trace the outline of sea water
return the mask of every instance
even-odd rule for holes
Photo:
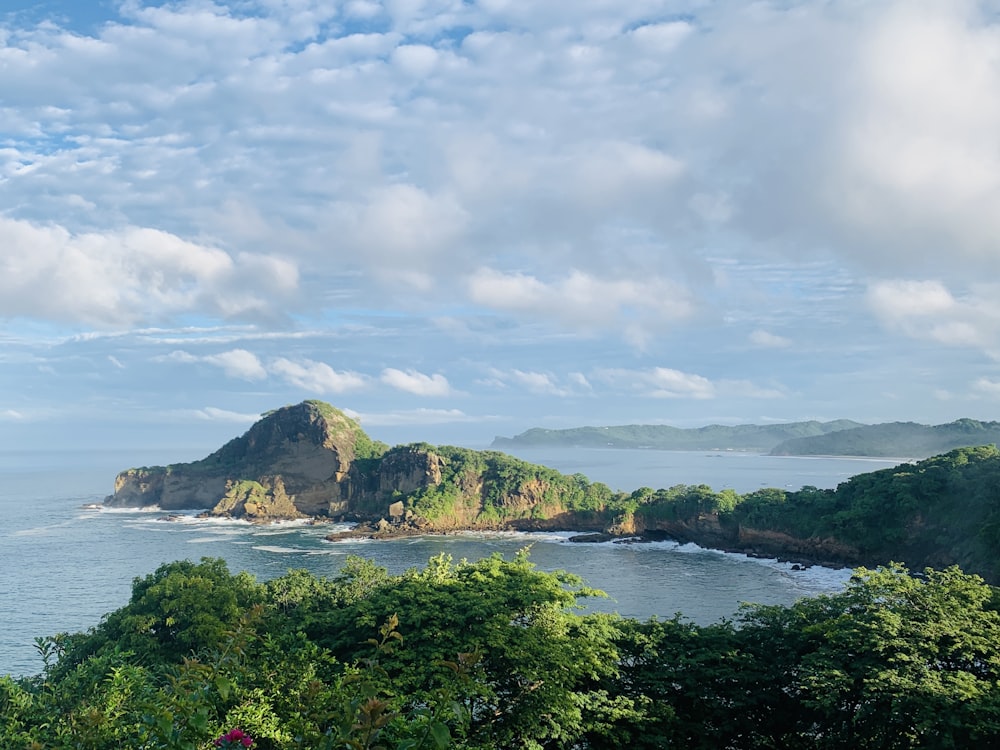
[[[34,637],[84,630],[99,623],[102,615],[127,603],[134,577],[146,575],[165,562],[207,556],[224,558],[232,571],[247,570],[263,581],[300,567],[323,576],[336,576],[348,555],[367,556],[394,573],[421,566],[439,552],[470,561],[496,553],[509,557],[526,546],[539,570],[568,570],[609,595],[609,599],[589,600],[588,608],[637,618],[683,616],[702,625],[734,616],[741,603],[788,604],[801,597],[840,589],[850,573],[817,567],[796,572],[791,565],[671,543],[582,545],[568,542],[569,534],[463,534],[370,541],[327,542],[323,537],[340,527],[292,522],[262,527],[239,521],[195,518],[195,510],[175,517],[153,509],[108,509],[101,505],[119,469],[201,457],[178,454],[0,452],[0,674],[34,674],[42,667],[34,647]],[[779,458],[747,454],[559,448],[518,451],[519,456],[570,473],[581,472],[618,490],[702,483],[744,492],[763,486],[797,487],[808,485],[831,488],[852,475],[893,465],[899,461],[830,458]]]

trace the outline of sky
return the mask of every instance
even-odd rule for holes
[[[312,397],[357,416],[368,433],[391,444],[420,440],[480,447],[532,427],[659,423],[682,427],[850,418],[862,422],[1000,420],[1000,0],[573,0],[255,0],[156,2],[137,0],[0,0],[0,450],[183,448],[198,457],[244,431],[264,411]]]

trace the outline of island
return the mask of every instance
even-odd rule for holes
[[[617,492],[580,474],[569,475],[498,452],[417,443],[391,447],[370,438],[356,421],[323,401],[307,401],[268,412],[244,434],[198,462],[123,470],[105,503],[113,506],[156,507],[166,510],[194,509],[207,515],[237,518],[259,523],[298,518],[354,522],[352,530],[329,535],[330,540],[361,536],[377,538],[468,530],[579,531],[577,541],[676,540],[716,549],[825,565],[878,565],[897,560],[915,568],[958,565],[991,581],[1000,581],[1000,455],[995,445],[963,447],[917,462],[855,476],[834,489],[763,489],[741,495],[730,489],[716,491],[706,484]]]

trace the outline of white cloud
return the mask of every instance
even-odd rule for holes
[[[303,359],[296,362],[286,358],[278,358],[268,364],[268,371],[282,378],[290,384],[307,392],[320,394],[331,393],[336,394],[363,389],[368,385],[369,379],[360,373],[349,371],[336,371],[326,363]]]
[[[722,379],[714,383],[720,396],[742,398],[765,399],[772,399],[787,398],[789,394],[786,388],[779,386],[762,386],[747,380],[727,379]]]
[[[714,398],[716,394],[716,387],[710,380],[702,376],[670,368],[657,367],[644,370],[629,370],[621,368],[602,369],[594,373],[594,377],[614,387],[635,391],[647,397],[662,398],[678,398],[707,399]]]
[[[979,348],[995,356],[1000,350],[1000,284],[982,283],[970,285],[961,296],[955,296],[941,281],[892,280],[872,284],[868,293],[868,302],[876,316],[889,328],[914,338],[936,341],[945,345]]]
[[[1000,382],[983,377],[976,380],[973,384],[974,391],[993,398],[1000,398]]]
[[[392,412],[357,412],[346,410],[344,411],[357,420],[365,427],[376,427],[410,425],[429,425],[459,423],[474,423],[495,421],[499,418],[492,416],[475,416],[469,415],[458,409],[434,409],[420,408],[420,409]]]
[[[645,370],[607,369],[597,371],[593,376],[614,387],[635,391],[646,397],[658,398],[702,400],[727,398],[750,399],[765,399],[786,398],[788,394],[785,388],[777,385],[763,386],[748,380],[732,379],[711,380],[701,375],[663,367],[657,367]]]
[[[168,362],[193,363],[202,361],[202,358],[191,354],[188,352],[181,350],[176,350],[164,355],[159,355],[153,358],[153,361],[161,362],[162,361]]]
[[[656,278],[607,280],[579,271],[574,271],[560,281],[546,283],[531,275],[520,273],[506,273],[488,268],[483,268],[468,278],[468,294],[473,301],[491,308],[510,311],[527,317],[547,319],[584,332],[623,330],[633,343],[640,344],[651,333],[683,319],[692,313],[692,305],[686,293],[675,284]]]
[[[254,354],[244,349],[235,349],[229,351],[203,357],[203,361],[221,367],[228,376],[251,381],[262,380],[267,377],[267,372],[258,357]]]
[[[669,21],[671,22],[653,23],[645,24],[632,29],[629,34],[633,40],[648,52],[660,55],[667,53],[677,46],[695,30],[690,24],[683,21]]]
[[[216,422],[244,424],[251,424],[260,419],[260,414],[245,414],[213,407],[204,407],[204,408],[192,411],[191,415],[198,419]]]
[[[339,228],[357,250],[368,271],[380,278],[398,281],[422,291],[432,289],[436,275],[441,269],[436,260],[446,255],[461,236],[469,217],[457,199],[448,193],[433,194],[412,184],[396,184],[374,189],[363,203],[343,207]]]
[[[36,225],[29,222],[0,218],[0,243],[5,249],[0,255],[0,315],[82,322],[97,326],[121,327],[182,314],[203,312],[228,317],[272,312],[274,302],[285,299],[297,287],[297,271],[292,261],[249,254],[230,255],[220,249],[189,242],[162,231],[135,227],[107,233],[74,234],[62,227]]]
[[[784,348],[788,347],[793,343],[790,339],[761,329],[757,329],[750,333],[750,342],[756,346],[764,348]]]
[[[648,374],[648,381],[653,390],[648,394],[655,397],[708,399],[715,397],[715,387],[708,379],[701,376],[668,368],[656,367]]]
[[[380,379],[384,383],[399,390],[421,396],[430,396],[435,397],[452,395],[452,389],[447,379],[441,374],[428,375],[412,369],[404,371],[393,368],[387,368],[382,371]]]
[[[559,377],[552,373],[517,369],[503,370],[493,368],[489,370],[490,377],[479,381],[481,385],[496,388],[505,388],[512,385],[537,395],[565,397],[572,395],[581,390],[589,390],[590,386],[580,373],[574,373],[569,376],[569,385],[561,385]]]
[[[857,60],[849,70],[851,96],[843,126],[834,183],[843,199],[836,201],[847,221],[876,240],[894,239],[875,254],[911,265],[944,260],[941,269],[952,272],[955,257],[997,268],[996,238],[1000,228],[1000,119],[1000,102],[995,95],[1000,86],[1000,69],[996,64],[996,51],[1000,43],[1000,26],[983,14],[981,2],[894,2],[872,24],[861,30]]]
[[[206,363],[222,369],[227,376],[250,381],[262,380],[266,378],[268,373],[258,357],[254,354],[244,349],[236,349],[209,355],[195,355],[183,350],[175,350],[167,354],[154,357],[152,361],[165,362],[175,362],[187,364],[198,363]]]
[[[899,321],[910,317],[929,316],[936,316],[949,311],[955,307],[956,303],[948,289],[939,281],[894,280],[875,283],[870,287],[868,295],[869,302],[877,315],[890,322]]]
[[[552,375],[545,373],[519,370],[515,369],[508,373],[507,376],[511,381],[535,393],[560,396],[567,395],[567,391],[557,385]]]
[[[432,47],[420,44],[408,44],[397,47],[394,51],[392,57],[393,63],[408,75],[419,77],[425,76],[432,72],[438,62],[439,52]]]
[[[399,362],[436,361],[449,377],[403,370],[389,379],[417,395],[459,390],[469,362],[504,362],[490,385],[520,392],[512,402],[552,403],[554,395],[590,396],[609,382],[590,369],[598,361],[628,363],[617,397],[672,396],[671,408],[703,412],[704,399],[752,399],[821,391],[822,405],[802,406],[801,413],[829,412],[837,373],[851,372],[863,347],[873,395],[892,390],[904,357],[938,387],[957,393],[979,374],[958,367],[940,348],[962,346],[1000,359],[1000,235],[1000,68],[995,64],[1000,32],[993,0],[890,0],[880,3],[780,2],[732,3],[584,0],[571,3],[436,0],[203,2],[106,4],[111,23],[73,27],[73,13],[36,25],[10,13],[0,21],[0,123],[0,319],[39,349],[53,340],[92,355],[88,362],[127,363],[114,380],[138,387],[143,358],[214,366],[231,377],[267,383],[267,392],[360,393],[385,374],[353,372],[385,359],[375,348],[398,347]],[[811,356],[784,358],[792,391],[761,374],[759,383],[695,375],[705,363],[731,356],[731,372],[760,372],[768,349],[793,348]],[[6,388],[27,391],[35,362],[14,374]],[[896,334],[918,339],[922,346],[881,346]],[[730,337],[738,325],[751,334],[742,347]],[[335,350],[339,370],[322,361]]]

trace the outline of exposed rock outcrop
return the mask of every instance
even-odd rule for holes
[[[304,516],[353,520],[366,525],[357,532],[387,536],[429,531],[525,529],[604,529],[608,520],[598,501],[592,510],[574,509],[568,504],[590,492],[589,484],[499,453],[415,444],[392,448],[373,442],[353,419],[323,402],[308,401],[268,413],[245,433],[206,458],[192,463],[124,470],[116,479],[114,492],[105,502],[119,506],[158,506],[165,510],[198,509],[209,515],[236,517],[263,522]]]
[[[372,441],[355,421],[329,405],[316,401],[308,401],[268,413],[245,433],[206,458],[196,462],[125,470],[117,476],[113,493],[105,503],[116,506],[158,506],[166,510],[201,509],[211,514],[262,520],[272,520],[311,516],[336,517],[359,512],[386,512],[396,480],[411,490],[440,480],[440,471],[429,456],[417,453],[395,455],[391,461],[379,461],[388,448]]]

